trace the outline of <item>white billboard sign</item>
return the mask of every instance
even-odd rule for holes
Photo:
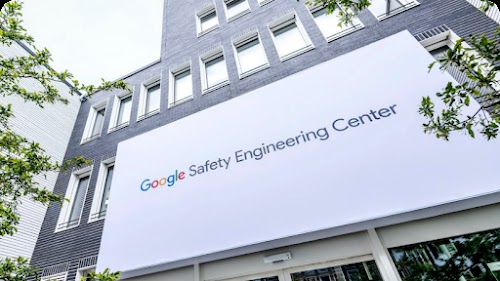
[[[454,135],[449,143],[422,132],[423,119],[417,112],[422,96],[432,95],[441,90],[451,78],[438,70],[428,73],[427,67],[434,59],[408,32],[402,32],[345,55],[313,67],[119,144],[113,181],[100,252],[98,269],[109,267],[114,270],[129,270],[203,255],[277,239],[433,206],[499,190],[498,160],[500,156],[499,142]]]

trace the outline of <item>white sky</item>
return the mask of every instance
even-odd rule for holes
[[[85,83],[99,83],[101,77],[110,80],[114,80],[159,58],[161,45],[162,15],[163,0],[37,0],[24,0],[23,16],[24,26],[35,39],[37,48],[47,47],[53,55],[54,62],[50,65],[59,71],[67,69],[74,74],[79,81]]]

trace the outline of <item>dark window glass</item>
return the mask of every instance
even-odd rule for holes
[[[109,168],[108,166],[107,172],[104,189],[103,191],[103,195],[101,200],[101,204],[99,212],[99,213],[103,214],[102,213],[106,212],[107,208],[107,205],[109,197],[109,193],[111,185],[112,178],[113,176],[114,166],[110,166]]]
[[[91,135],[91,137],[96,136],[101,134],[103,123],[104,121],[105,109],[100,109],[102,110],[97,111]]]
[[[85,199],[85,195],[89,181],[89,176],[86,176],[79,179],[77,189],[75,193],[75,195],[73,199],[71,210],[67,226],[72,226],[70,225],[78,224],[83,207]]]
[[[417,280],[436,281],[446,280],[469,281],[496,281],[500,280],[500,229],[491,231],[461,236],[396,248],[390,249],[390,253],[401,276],[403,281]]]
[[[292,281],[366,281],[370,280],[377,281],[382,281],[380,274],[376,265],[374,261],[367,261],[367,262],[324,268],[292,273],[291,276]]]

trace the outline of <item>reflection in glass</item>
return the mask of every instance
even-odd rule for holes
[[[398,248],[390,249],[391,255],[401,276],[403,281],[423,280],[434,281],[450,280],[465,281],[500,281],[500,229],[485,232],[467,235],[435,241],[422,243]]]
[[[378,281],[382,281],[382,279],[374,261],[367,261],[367,262],[324,268],[292,273],[291,276],[292,281],[365,281],[369,280]]]

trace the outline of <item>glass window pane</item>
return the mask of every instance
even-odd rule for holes
[[[338,33],[344,30],[353,26],[350,22],[347,26],[346,24],[342,24],[342,28],[338,26],[339,20],[338,15],[339,17],[339,7],[332,13],[327,15],[327,8],[323,8],[314,12],[313,15],[318,26],[325,37],[329,37]]]
[[[105,109],[102,109],[98,111],[97,110],[94,123],[92,131],[91,136],[96,136],[100,134],[102,130],[103,123],[104,121]]]
[[[75,224],[79,221],[81,213],[84,203],[85,195],[87,188],[89,180],[89,176],[81,177],[78,181],[77,189],[75,193],[75,195],[71,203],[72,205],[71,210],[68,221],[69,222],[68,226]]]
[[[160,99],[161,89],[160,84],[154,86],[147,89],[146,104],[145,114],[159,109],[160,107]]]
[[[260,43],[258,38],[255,39],[241,46],[237,47],[238,58],[240,66],[241,73],[244,73],[254,69],[267,63],[266,59],[265,52]]]
[[[121,100],[120,103],[117,122],[116,126],[117,125],[118,126],[125,123],[129,122],[130,118],[131,106],[132,97],[131,96]]]
[[[208,29],[218,24],[218,21],[217,16],[215,11],[201,17],[200,19],[201,31],[207,30]]]
[[[108,201],[109,197],[109,193],[113,176],[114,166],[111,166],[107,168],[107,171],[105,183],[103,191],[103,196],[102,196],[100,208],[99,213],[101,213],[106,212],[107,208]]]
[[[205,64],[206,79],[207,83],[206,88],[209,88],[227,80],[228,78],[227,71],[224,58],[225,57],[221,56],[217,58],[207,62]]]
[[[386,13],[387,9],[387,0],[374,0],[369,7],[369,10],[377,17],[379,17],[388,14]],[[399,9],[408,2],[408,1],[404,0],[405,1],[394,0],[390,0],[390,12],[392,12]]]
[[[248,4],[246,0],[235,0],[228,3],[226,3],[227,9],[227,13],[228,13],[227,17],[230,18],[243,12],[249,8]]]
[[[189,97],[192,96],[192,83],[190,70],[185,71],[185,72],[175,75],[174,92],[174,101],[176,102]]]
[[[360,263],[324,268],[292,273],[290,278],[294,281],[358,281],[367,280],[378,281],[382,281],[380,274],[376,265],[374,261],[369,261]]]
[[[307,44],[304,38],[298,28],[295,22],[279,29],[272,31],[275,37],[276,47],[281,57],[287,55],[303,48],[307,46]]]
[[[500,229],[496,229],[480,233],[470,234],[451,238],[443,239],[390,249],[391,255],[403,281],[410,280],[500,280],[500,234]]]

